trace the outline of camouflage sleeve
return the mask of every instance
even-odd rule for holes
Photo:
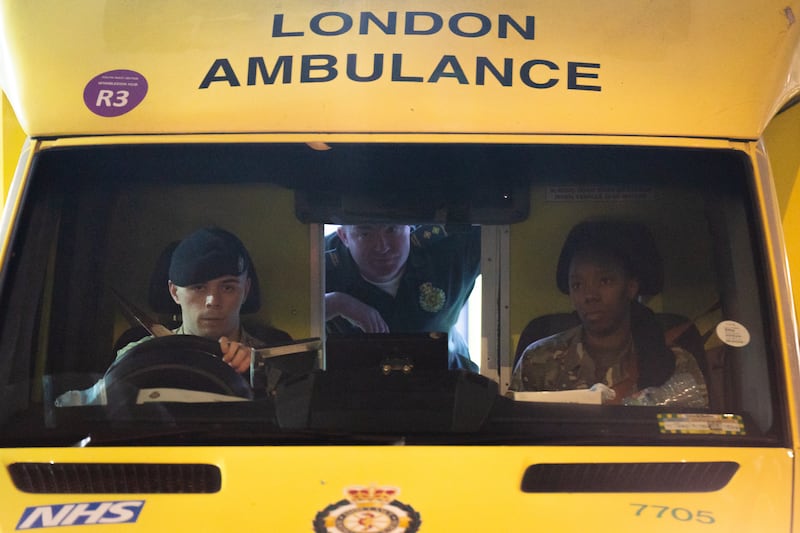
[[[543,350],[540,344],[536,343],[526,348],[519,360],[513,372],[510,387],[511,390],[520,391],[535,391],[542,390],[544,386],[544,378],[547,356],[545,352],[549,353],[549,350]]]
[[[586,384],[575,375],[567,369],[572,358],[570,351],[570,341],[574,335],[574,330],[569,330],[537,341],[526,348],[519,360],[513,372],[509,390],[520,391],[533,391],[562,390],[580,388],[585,388]]]

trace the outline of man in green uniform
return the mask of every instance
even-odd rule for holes
[[[412,228],[407,225],[379,224],[360,224],[340,227],[337,232],[326,238],[326,292],[325,303],[328,335],[341,335],[365,333],[448,332],[451,339],[450,367],[476,370],[477,366],[470,360],[466,344],[453,328],[480,272],[480,227],[451,228],[437,225]]]

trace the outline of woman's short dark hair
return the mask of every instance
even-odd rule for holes
[[[640,223],[626,220],[608,219],[598,219],[582,221],[571,229],[563,245],[557,265],[556,280],[559,290],[565,294],[569,294],[569,270],[571,262],[575,255],[588,253],[592,254],[607,255],[617,258],[630,276],[639,280],[640,294],[652,296],[661,292],[663,285],[663,269],[662,260],[651,234],[647,227]]]

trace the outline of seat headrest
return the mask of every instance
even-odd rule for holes
[[[569,270],[572,259],[576,253],[586,251],[609,253],[620,259],[626,268],[639,282],[641,295],[652,296],[660,293],[663,287],[663,267],[662,260],[649,229],[643,224],[627,220],[611,219],[597,219],[582,221],[571,229],[562,248],[557,265],[556,279],[559,290],[565,294],[569,294]]]

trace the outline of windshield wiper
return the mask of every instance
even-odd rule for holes
[[[393,434],[372,434],[309,430],[300,430],[284,431],[273,426],[266,430],[246,430],[228,425],[219,426],[215,424],[211,427],[194,425],[185,427],[155,428],[146,429],[134,428],[124,430],[112,429],[107,432],[92,432],[74,443],[72,447],[147,445],[168,445],[172,444],[211,445],[311,445],[317,444],[336,445],[405,445],[405,436]]]

